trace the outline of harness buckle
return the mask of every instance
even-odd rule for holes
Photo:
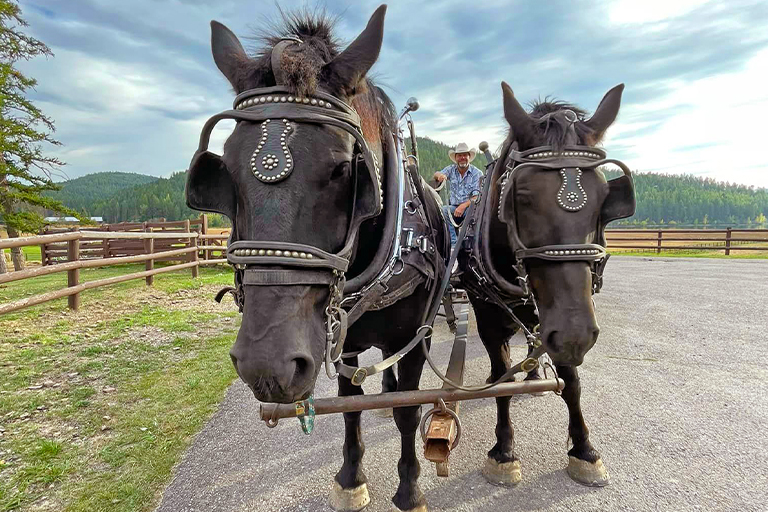
[[[533,358],[526,358],[521,364],[521,371],[527,373],[528,373],[538,368],[539,364],[537,359]]]
[[[367,369],[363,367],[358,367],[355,371],[353,375],[350,380],[353,385],[360,386],[362,385],[368,375]]]

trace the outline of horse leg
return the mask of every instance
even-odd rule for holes
[[[397,379],[393,367],[385,369],[382,376],[382,393],[392,392],[397,390]],[[374,411],[374,415],[384,418],[388,418],[393,417],[393,408],[385,408],[383,409],[378,409]],[[382,352],[384,358],[388,357],[392,354],[387,354],[386,352]]]
[[[370,499],[367,488],[367,480],[363,471],[362,463],[365,447],[362,440],[360,426],[361,412],[343,413],[345,425],[345,440],[343,448],[343,464],[336,476],[330,499],[330,504],[333,509],[339,511],[358,511],[369,505]],[[353,385],[349,379],[340,375],[338,378],[339,396],[364,395],[362,387]],[[358,366],[358,357],[344,358],[346,364]]]
[[[515,485],[521,481],[521,464],[514,450],[514,432],[510,419],[510,397],[496,397],[497,411],[497,422],[495,430],[497,442],[489,452],[483,471],[485,478],[493,484],[510,486]],[[505,314],[497,307],[477,300],[473,305],[477,321],[478,332],[489,356],[491,364],[491,381],[498,380],[511,367],[509,349],[507,341],[514,332],[514,326],[505,325],[498,320]]]
[[[417,432],[421,417],[421,405],[401,407],[394,408],[394,419],[401,436],[401,456],[398,462],[398,472],[400,480],[397,491],[392,500],[397,510],[413,512],[427,512],[426,500],[418,484],[418,479],[420,472],[420,465],[417,458],[415,444]],[[417,390],[425,359],[421,349],[417,347],[406,355],[398,364],[398,391]]]
[[[556,366],[558,376],[564,380],[565,386],[562,392],[562,397],[568,407],[569,415],[569,434],[574,446],[568,451],[569,461],[567,471],[570,477],[580,483],[590,486],[606,486],[609,482],[609,475],[602,461],[599,453],[592,445],[589,440],[589,431],[584,421],[580,403],[581,388],[577,368],[570,366]]]

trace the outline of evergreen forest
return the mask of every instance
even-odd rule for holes
[[[633,226],[688,226],[707,227],[722,226],[745,227],[766,227],[766,216],[768,212],[768,190],[721,182],[689,175],[671,175],[634,172],[638,207],[635,217],[613,224]],[[184,196],[185,173],[177,173],[168,178],[157,178],[133,173],[103,172],[89,175],[61,183],[62,190],[49,193],[71,208],[90,216],[102,216],[106,222],[139,221],[161,218],[179,220],[198,217],[199,213],[186,207]],[[425,137],[417,137],[420,174],[429,180],[436,171],[452,163],[448,155],[449,146]],[[472,164],[484,171],[486,159],[479,153]],[[606,170],[606,178],[618,177],[619,171]],[[411,153],[410,139],[406,139],[406,153]]]

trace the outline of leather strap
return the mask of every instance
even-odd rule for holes
[[[303,270],[299,271],[268,269],[253,269],[247,268],[244,272],[243,285],[260,286],[291,285],[329,285],[334,280],[335,276],[331,273],[325,270]]]
[[[364,296],[357,302],[354,305],[348,312],[350,325],[357,321],[369,308],[372,304],[382,296],[387,291],[387,287],[383,282],[378,282],[366,292]]]

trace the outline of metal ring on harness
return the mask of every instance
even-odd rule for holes
[[[399,258],[395,261],[393,268],[392,275],[399,275],[403,272],[405,268],[405,264],[403,260]],[[397,265],[399,262],[400,266],[399,270],[395,270],[397,269]]]
[[[422,329],[427,329],[428,332],[421,337],[424,338],[429,338],[432,336],[433,332],[433,326],[428,324],[424,324],[426,325],[423,325],[417,329],[417,334],[419,334]]]
[[[418,208],[414,203],[413,201],[409,200],[410,201],[406,201],[404,206],[407,213],[411,215],[417,214]]]
[[[446,414],[452,417],[456,424],[456,435],[451,446],[451,450],[455,449],[458,445],[461,437],[462,429],[461,422],[457,414],[452,410],[447,407],[443,399],[439,398],[437,404],[437,405],[426,413],[422,418],[419,427],[423,442],[426,442],[427,436],[426,429],[425,429],[427,421],[433,414],[437,413]]]

